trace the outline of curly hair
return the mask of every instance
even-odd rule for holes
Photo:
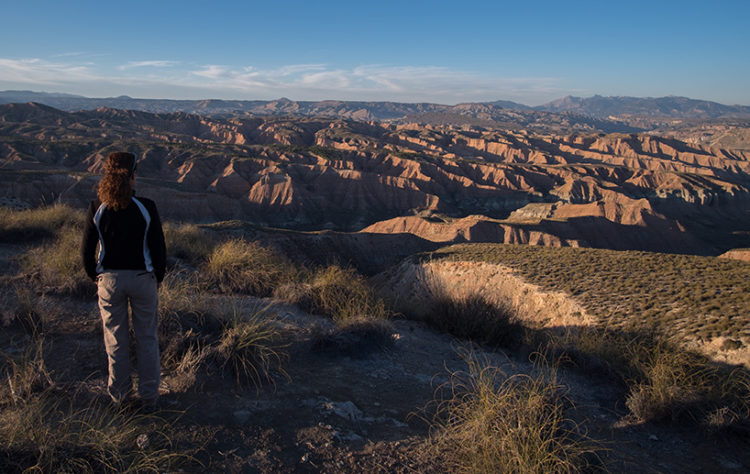
[[[105,162],[104,168],[105,172],[104,176],[99,183],[97,193],[100,201],[115,210],[119,210],[127,208],[133,195],[133,190],[131,179],[135,171],[136,165],[136,159],[134,154],[123,152],[114,152],[109,154]]]

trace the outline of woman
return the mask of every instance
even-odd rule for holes
[[[158,316],[158,285],[164,277],[166,264],[166,248],[160,220],[154,201],[133,195],[137,165],[135,155],[116,151],[108,156],[105,163],[105,173],[98,186],[98,198],[89,204],[81,252],[86,273],[98,284],[99,305],[104,331],[104,341],[108,359],[108,394],[117,405],[129,397],[132,385],[130,364],[128,306],[130,305],[135,338],[138,375],[138,391],[143,408],[148,411],[156,409],[160,379],[160,366],[157,330]],[[97,243],[100,250],[96,254]]]

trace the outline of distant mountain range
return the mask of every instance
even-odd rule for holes
[[[36,102],[66,111],[92,110],[102,107],[158,113],[183,112],[209,116],[245,114],[259,116],[323,116],[368,121],[412,121],[429,123],[450,122],[480,123],[484,121],[516,123],[532,123],[546,120],[544,113],[562,114],[568,117],[588,117],[599,120],[631,123],[634,118],[649,119],[656,123],[661,120],[680,119],[692,119],[707,120],[725,118],[750,118],[750,106],[725,105],[714,102],[673,96],[656,98],[616,97],[595,96],[586,98],[568,96],[537,107],[532,107],[509,101],[458,104],[454,106],[430,103],[411,103],[356,101],[294,101],[284,98],[269,101],[223,100],[212,99],[200,100],[139,99],[126,96],[107,98],[89,98],[70,94],[23,91],[0,91],[0,103]],[[606,123],[590,123],[590,127],[614,132],[617,127],[608,127]],[[636,126],[643,129],[649,126],[641,121]]]

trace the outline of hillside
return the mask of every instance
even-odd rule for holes
[[[250,220],[260,225],[309,230],[361,231],[376,233],[406,232],[435,241],[424,232],[445,235],[436,241],[487,241],[679,252],[716,255],[730,249],[750,246],[750,188],[748,152],[719,148],[648,134],[547,134],[501,128],[386,124],[325,118],[211,118],[181,113],[159,114],[103,108],[91,111],[69,113],[38,104],[0,105],[0,181],[3,201],[27,206],[59,200],[83,207],[90,197],[104,156],[114,149],[126,149],[139,155],[139,193],[160,197],[167,217],[204,222],[232,219]]]

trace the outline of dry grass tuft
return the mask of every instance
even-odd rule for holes
[[[33,336],[43,332],[45,323],[43,315],[39,308],[37,295],[28,287],[16,283],[11,285],[8,292],[3,293],[2,303],[0,303],[0,326],[7,328],[16,327]]]
[[[54,385],[51,375],[45,364],[43,351],[44,341],[42,337],[33,337],[20,357],[13,357],[4,353],[4,362],[1,368],[2,383],[0,387],[0,406],[6,406],[21,407],[36,394]]]
[[[447,471],[479,473],[492,472],[525,472],[529,473],[578,472],[590,466],[597,450],[595,444],[581,433],[578,426],[564,415],[565,405],[569,403],[562,394],[562,387],[557,384],[555,368],[542,364],[544,357],[538,357],[539,364],[532,375],[519,374],[508,376],[485,361],[479,360],[471,350],[464,350],[462,355],[468,367],[467,372],[452,372],[448,383],[437,390],[436,411],[432,421],[432,447]]]
[[[238,293],[259,296],[270,296],[275,288],[283,284],[297,280],[297,269],[282,256],[256,242],[247,242],[239,239],[235,239],[217,245],[210,254],[202,272],[206,284],[211,288],[217,288],[221,291],[228,294]]]
[[[747,423],[750,419],[750,375],[747,370],[739,368],[729,370],[718,366],[702,356],[680,349],[665,341],[658,341],[631,346],[629,358],[635,378],[630,383],[630,390],[626,400],[626,406],[637,421],[645,422],[686,419],[693,422],[703,422],[715,429],[726,428],[738,423]]]
[[[288,345],[282,341],[279,328],[271,320],[272,316],[266,308],[258,308],[246,314],[236,310],[231,318],[223,322],[223,331],[216,350],[217,357],[221,362],[223,369],[229,369],[235,377],[237,384],[249,381],[258,386],[266,381],[273,382],[273,374],[278,373],[284,376],[288,377],[282,366],[282,361],[288,357],[285,350]]]
[[[194,224],[175,224],[168,222],[164,222],[164,231],[167,248],[171,256],[181,259],[194,266],[198,266],[206,262],[214,249],[215,243],[209,234],[198,226]]]
[[[631,420],[639,422],[682,421],[702,423],[713,430],[733,427],[750,422],[750,373],[744,368],[725,368],[711,361],[704,356],[681,348],[676,344],[658,336],[627,333],[620,331],[606,331],[601,328],[585,328],[550,340],[550,350],[563,355],[589,373],[602,373],[620,380],[627,388],[625,404],[629,411]]]
[[[376,295],[365,279],[353,269],[346,269],[333,265],[319,269],[313,274],[309,283],[287,285],[279,288],[274,295],[281,300],[298,305],[307,312],[329,316],[342,328],[352,321],[389,319],[391,313],[384,301]]]

